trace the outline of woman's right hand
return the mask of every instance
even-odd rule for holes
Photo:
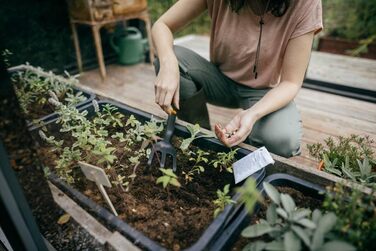
[[[179,86],[180,76],[178,62],[175,56],[165,62],[160,62],[160,70],[155,81],[155,101],[166,113],[170,114],[173,108],[173,106],[177,109],[179,109]]]

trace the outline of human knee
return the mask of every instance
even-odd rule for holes
[[[282,134],[277,136],[271,141],[273,152],[276,154],[287,158],[295,156],[300,154],[300,145],[301,143],[299,138],[295,135],[286,134]]]

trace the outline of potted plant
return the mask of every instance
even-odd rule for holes
[[[311,183],[286,174],[275,174],[266,177],[260,191],[265,195],[265,199],[260,199],[253,213],[253,208],[244,209],[234,221],[226,228],[213,246],[211,250],[327,250],[355,250],[355,246],[364,248],[360,250],[368,250],[364,243],[365,239],[374,238],[370,229],[375,229],[375,201],[374,194],[368,195],[361,192],[351,192],[357,196],[349,196],[340,184],[333,189],[324,194],[324,189]],[[360,235],[360,228],[366,224],[367,231],[362,232],[368,237]],[[338,207],[339,203],[346,202],[352,207]],[[344,216],[356,209],[356,216]],[[365,201],[372,202],[366,206]],[[359,205],[360,200],[363,204]]]
[[[58,115],[56,120],[33,132],[40,137],[40,155],[44,157],[44,162],[55,175],[50,176],[51,181],[108,226],[115,228],[143,248],[151,250],[162,250],[166,248],[176,250],[185,249],[202,250],[208,247],[225,225],[237,211],[239,207],[232,203],[238,199],[233,189],[234,184],[231,166],[236,159],[247,155],[249,151],[242,149],[228,149],[215,139],[204,137],[199,132],[199,126],[191,125],[187,128],[177,125],[173,142],[178,151],[178,172],[174,174],[168,166],[161,170],[157,159],[149,168],[146,163],[148,154],[164,128],[163,122],[148,114],[127,106],[106,101],[96,102],[80,109],[63,104],[53,94],[47,99],[55,108]],[[110,212],[107,205],[93,182],[86,180],[78,166],[78,160],[97,166],[106,172],[112,186],[105,189],[119,216],[117,217]],[[260,171],[253,176],[260,182],[264,172]],[[226,164],[221,160],[226,159]]]

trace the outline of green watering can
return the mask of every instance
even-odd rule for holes
[[[122,33],[114,33],[110,38],[110,43],[113,48],[117,54],[119,63],[125,65],[129,65],[136,64],[145,60],[145,53],[148,49],[148,40],[142,38],[142,34],[137,28],[133,27],[128,27],[120,32]]]

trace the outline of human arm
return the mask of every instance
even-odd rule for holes
[[[157,77],[155,81],[155,101],[162,109],[168,113],[170,113],[172,101],[177,110],[179,107],[179,78],[180,76],[178,62],[173,50],[173,33],[186,25],[196,17],[205,11],[207,7],[206,0],[180,0],[158,19],[153,26],[152,31],[153,42],[156,48],[157,53],[160,65],[160,69]]]
[[[310,56],[314,33],[315,32],[310,32],[290,40],[287,46],[282,65],[281,81],[279,85],[271,90],[260,100],[250,108],[239,113],[235,116],[225,128],[221,128],[216,126],[215,130],[218,137],[225,145],[230,146],[236,145],[244,141],[251,132],[254,124],[263,117],[271,113],[280,109],[285,106],[294,99],[301,87],[304,79],[305,72],[307,68]],[[236,132],[229,136],[228,136],[231,132]]]

